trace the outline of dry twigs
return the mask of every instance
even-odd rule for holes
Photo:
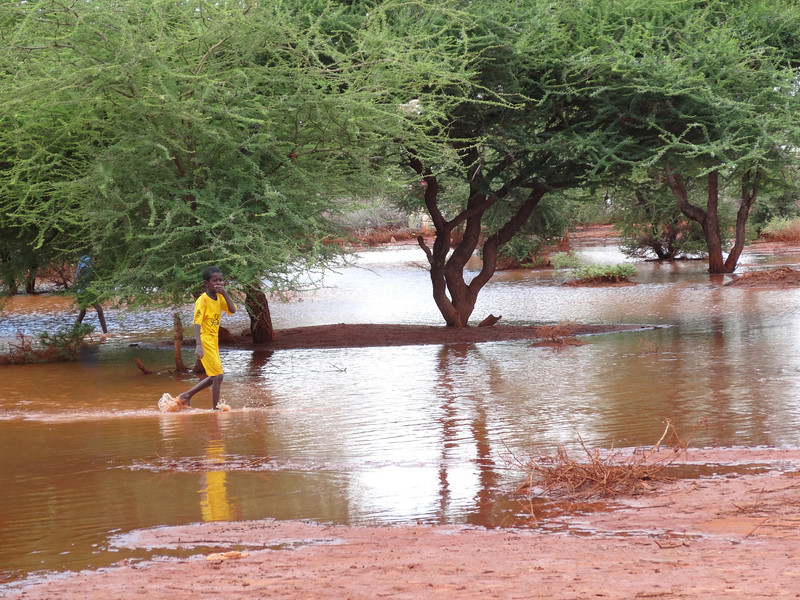
[[[635,495],[651,490],[653,482],[669,479],[663,474],[664,469],[675,461],[686,448],[688,443],[679,439],[669,420],[660,439],[649,449],[638,448],[626,451],[588,449],[578,435],[583,455],[576,459],[563,447],[559,447],[555,455],[535,458],[524,463],[523,467],[528,473],[528,479],[518,488],[517,493],[531,493],[538,488],[549,494],[561,497],[574,498],[609,497],[621,495]]]
[[[569,345],[584,345],[585,343],[574,337],[574,333],[577,329],[577,325],[573,322],[562,322],[551,326],[540,326],[536,327],[536,337],[539,339],[531,345],[534,346],[551,346],[560,348]]]

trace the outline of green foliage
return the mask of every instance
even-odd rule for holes
[[[765,239],[770,240],[792,243],[796,243],[800,242],[800,218],[796,217],[792,218],[780,217],[776,217],[769,221],[763,228],[761,234]]]
[[[0,356],[0,364],[23,364],[67,361],[76,360],[80,347],[93,330],[92,326],[81,323],[55,332],[44,332],[39,335],[36,342],[31,338],[19,333],[15,342],[9,342],[9,352]]]
[[[400,210],[391,202],[383,198],[373,198],[369,200],[348,202],[339,214],[333,215],[332,219],[344,229],[348,231],[388,228],[403,228],[409,226],[409,215]]]
[[[627,263],[620,263],[616,265],[610,265],[588,264],[571,270],[570,275],[570,280],[577,282],[617,282],[626,281],[631,277],[637,274],[638,270],[633,264]]]
[[[687,218],[676,203],[672,193],[666,186],[648,182],[637,185],[633,189],[621,187],[612,192],[613,199],[612,206],[615,225],[622,239],[621,250],[629,256],[667,260],[705,253],[706,245],[704,234],[699,224]],[[729,203],[724,203],[720,214],[724,215],[723,230],[729,230],[733,215]]]
[[[546,248],[564,237],[570,224],[569,206],[558,193],[549,196],[545,196],[539,203],[536,210],[516,234],[506,243],[500,247],[499,256],[509,259],[514,263],[522,265],[540,263],[540,255]],[[505,223],[513,216],[500,210],[493,211],[487,219],[487,228],[504,224],[495,222],[500,216]]]
[[[5,78],[0,103],[0,271],[7,292],[36,270],[71,262],[88,250],[102,266],[94,286],[104,299],[119,299],[130,306],[183,304],[197,291],[201,268],[215,262],[242,288],[261,284],[278,291],[304,285],[317,273],[344,260],[337,238],[344,198],[390,197],[410,213],[426,208],[450,232],[458,226],[472,239],[488,239],[520,256],[560,228],[561,219],[611,184],[678,178],[696,192],[687,201],[700,210],[709,194],[699,183],[711,172],[751,191],[782,179],[798,145],[797,68],[800,64],[800,7],[791,0],[577,0],[559,3],[477,0],[359,2],[266,0],[256,3],[163,0],[71,3],[37,0],[0,3],[0,73]],[[418,182],[423,176],[431,185],[428,206]],[[555,195],[584,187],[585,196]],[[482,272],[471,294],[492,275]],[[467,286],[451,280],[442,290]]]
[[[554,253],[551,257],[551,263],[555,270],[564,269],[568,271],[568,280],[574,282],[618,282],[627,280],[638,273],[636,266],[630,263],[620,263],[615,265],[605,264],[587,264],[580,260],[573,251]]]
[[[152,1],[147,2],[78,3],[66,8],[56,2],[7,3],[0,7],[0,24],[9,42],[0,55],[0,71],[14,74],[0,102],[2,178],[0,182],[0,230],[31,229],[24,251],[39,258],[73,260],[88,250],[103,266],[93,288],[130,306],[182,304],[198,291],[199,273],[206,264],[216,263],[242,287],[264,281],[275,290],[299,287],[309,280],[306,274],[342,262],[342,249],[331,241],[341,233],[333,218],[347,196],[363,197],[402,183],[387,180],[383,163],[396,164],[398,148],[415,139],[415,127],[433,128],[450,101],[448,95],[467,77],[454,2],[430,8],[420,3],[396,2],[350,6],[332,1],[305,3],[261,2],[244,10],[239,3]],[[424,110],[404,112],[401,106],[416,98]]]
[[[800,216],[800,189],[793,178],[787,178],[786,185],[766,190],[761,196],[753,211],[751,219],[753,227],[758,231],[763,231],[772,221],[790,220]]]
[[[578,268],[582,265],[581,261],[572,250],[568,252],[560,252],[552,254],[550,261],[552,265],[555,269],[574,269]]]

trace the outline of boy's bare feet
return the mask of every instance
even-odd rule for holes
[[[191,399],[189,398],[185,398],[183,394],[182,394],[177,397],[178,401],[183,405],[187,407],[191,407]]]

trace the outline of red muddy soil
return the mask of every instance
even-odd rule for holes
[[[617,499],[604,510],[556,517],[545,530],[537,528],[487,530],[462,526],[350,527],[274,521],[199,524],[142,531],[127,537],[124,546],[133,548],[194,549],[187,558],[164,558],[74,574],[14,591],[8,598],[31,600],[101,598],[195,599],[318,598],[350,599],[491,598],[794,598],[800,596],[798,559],[800,514],[800,450],[690,450],[682,460],[704,464],[737,465],[743,474],[661,483],[645,496]],[[755,474],[753,464],[768,468]]]
[[[221,345],[267,350],[306,348],[363,347],[409,345],[471,343],[512,340],[529,340],[534,341],[551,338],[554,332],[559,339],[570,336],[613,332],[646,328],[652,326],[631,324],[602,324],[590,325],[568,324],[557,326],[512,326],[499,324],[486,327],[455,328],[443,326],[380,324],[335,324],[276,330],[274,342],[266,344],[253,344],[247,336],[235,336],[227,343]],[[187,344],[194,345],[191,339]],[[168,346],[172,341],[165,341]]]
[[[786,266],[760,271],[756,271],[734,276],[726,285],[728,286],[758,288],[766,288],[777,289],[792,288],[800,286],[800,272]]]

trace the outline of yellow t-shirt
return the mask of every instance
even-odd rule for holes
[[[218,339],[222,311],[232,314],[224,297],[218,294],[216,299],[212,299],[207,293],[203,293],[195,302],[194,323],[201,326],[201,342],[204,352],[202,363],[208,376],[215,376],[223,373],[219,354]]]

